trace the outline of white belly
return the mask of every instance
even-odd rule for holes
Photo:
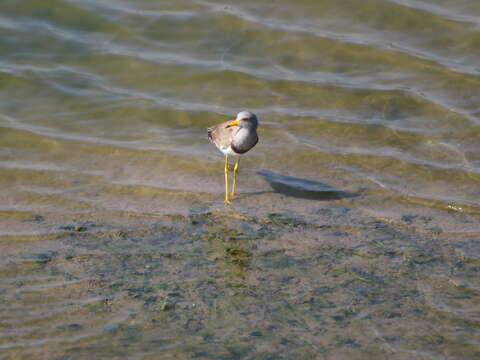
[[[235,153],[231,147],[232,146],[229,146],[225,148],[218,147],[218,149],[225,155],[232,156],[239,156],[242,154]]]

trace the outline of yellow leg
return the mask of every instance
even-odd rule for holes
[[[232,189],[231,196],[232,200],[235,194],[236,180],[238,168],[239,166],[240,158],[238,157],[234,167],[234,177]]]
[[[225,165],[224,169],[225,175],[225,198],[224,202],[227,204],[229,204],[231,203],[228,198],[228,155],[225,155]]]

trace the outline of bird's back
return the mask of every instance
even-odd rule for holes
[[[231,145],[233,133],[233,127],[227,127],[229,122],[225,122],[218,124],[207,129],[208,138],[219,148],[222,149],[228,148]]]

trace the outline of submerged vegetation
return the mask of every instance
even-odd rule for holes
[[[405,217],[403,222],[397,224],[361,215],[347,208],[319,208],[318,222],[310,223],[294,213],[273,213],[257,218],[231,211],[225,211],[184,216],[157,216],[148,227],[135,229],[111,226],[109,231],[95,231],[109,224],[92,224],[87,231],[70,231],[78,225],[60,226],[65,231],[55,240],[63,244],[58,250],[32,254],[1,269],[3,278],[13,271],[28,280],[12,282],[3,287],[3,297],[8,300],[9,315],[4,314],[3,331],[20,319],[38,328],[34,333],[13,331],[12,335],[4,337],[1,344],[6,354],[50,354],[52,342],[57,343],[55,353],[63,357],[74,351],[76,358],[87,357],[92,348],[102,356],[114,356],[120,350],[130,356],[153,356],[159,351],[174,356],[204,359],[243,358],[267,359],[280,358],[340,358],[384,355],[390,359],[403,358],[419,349],[456,358],[476,358],[479,354],[478,346],[468,344],[479,324],[476,316],[480,295],[478,284],[480,262],[466,251],[474,239],[467,235],[447,236],[412,226],[412,217]],[[60,310],[43,319],[39,314],[52,307]],[[14,316],[23,308],[31,311],[28,318]],[[334,220],[338,213],[344,214],[341,222]],[[67,334],[72,334],[69,343],[62,340]],[[44,344],[32,345],[42,339],[49,340]]]

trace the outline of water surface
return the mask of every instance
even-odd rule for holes
[[[7,359],[40,358],[162,358],[238,359],[303,358],[473,359],[480,356],[480,282],[480,110],[480,2],[473,0],[379,0],[242,2],[211,1],[89,0],[3,0],[0,7],[0,353]],[[230,119],[246,108],[260,118],[259,143],[242,161],[238,185],[239,195],[231,208],[223,205],[223,158],[206,137],[206,127]]]

